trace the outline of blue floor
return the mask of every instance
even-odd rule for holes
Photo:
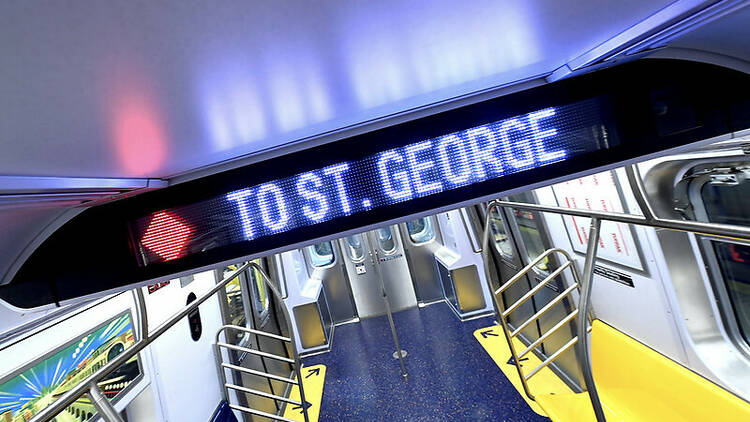
[[[473,330],[493,324],[491,317],[461,323],[445,302],[421,308],[402,311],[393,315],[402,348],[408,352],[405,363],[409,376],[407,382],[401,379],[399,362],[392,357],[394,346],[387,316],[373,318],[335,328],[332,352],[303,359],[304,365],[325,364],[327,368],[320,421],[550,421],[533,412],[473,336]]]

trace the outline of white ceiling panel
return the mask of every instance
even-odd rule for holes
[[[190,0],[167,2],[140,1],[106,2],[92,0],[71,2],[0,1],[0,175],[164,178],[210,164],[282,145],[288,142],[467,93],[549,73],[655,13],[673,1],[641,0],[580,1],[576,0],[434,1],[295,1],[273,2],[229,1],[214,2]]]

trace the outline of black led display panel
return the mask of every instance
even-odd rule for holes
[[[235,261],[361,228],[429,212],[574,175],[601,170],[634,159],[750,127],[750,76],[713,65],[673,60],[648,59],[608,67],[535,88],[457,108],[161,189],[90,207],[52,233],[23,263],[8,284],[0,286],[0,299],[20,308],[31,308],[106,291],[161,281],[176,273],[205,268],[221,262]]]
[[[504,176],[575,158],[583,154],[616,146],[617,140],[607,135],[611,129],[611,110],[604,98],[593,98],[574,103],[538,110],[429,139],[416,141],[354,160],[337,162],[323,167],[236,190],[205,200],[182,206],[159,211],[137,219],[132,224],[133,240],[141,266],[171,260],[217,247],[247,242],[351,215],[370,212],[396,204],[488,181],[500,180]]]

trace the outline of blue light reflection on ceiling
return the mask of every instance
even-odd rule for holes
[[[463,5],[459,14],[448,8],[401,7],[399,15],[386,3],[359,7],[354,4],[345,4],[335,11],[331,20],[338,23],[321,40],[298,28],[282,27],[286,32],[258,33],[269,38],[254,40],[255,47],[273,42],[274,48],[247,51],[213,48],[201,61],[208,64],[199,75],[197,100],[206,136],[221,159],[231,158],[249,148],[255,151],[459,95],[520,78],[520,70],[539,62],[541,55],[534,36],[534,12],[528,2],[516,0],[501,8],[486,2]],[[331,52],[330,32],[339,35],[334,44],[340,47]]]

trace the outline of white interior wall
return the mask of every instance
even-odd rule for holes
[[[645,271],[638,271],[601,259],[597,259],[597,265],[630,275],[633,280],[634,288],[594,274],[591,304],[596,317],[661,353],[683,364],[688,365],[687,355],[681,339],[679,328],[665,290],[664,285],[670,283],[669,274],[665,272],[659,263],[664,260],[654,230],[649,228],[636,227],[634,237],[639,247]],[[563,248],[575,257],[579,274],[583,275],[584,254],[574,251],[564,225],[562,216],[545,212],[544,217],[554,246]],[[624,175],[620,174],[618,179],[623,189],[625,212],[641,214]],[[535,190],[539,204],[558,206],[552,187],[546,187]]]
[[[154,363],[153,399],[156,403],[163,422],[208,421],[223,397],[218,375],[213,348],[216,333],[222,324],[222,318],[219,295],[214,295],[199,307],[202,324],[202,335],[196,343],[191,339],[187,318],[184,318],[149,346],[148,351]],[[144,292],[148,314],[149,329],[152,330],[181,308],[186,305],[188,295],[191,291],[199,297],[215,286],[216,279],[213,270],[196,274],[193,281],[185,287],[181,287],[179,279],[171,280],[170,284],[151,294]]]
[[[153,392],[150,386],[148,386],[143,390],[127,405],[126,409],[128,421],[133,422],[158,422],[157,416],[155,410],[156,406],[154,401]]]

